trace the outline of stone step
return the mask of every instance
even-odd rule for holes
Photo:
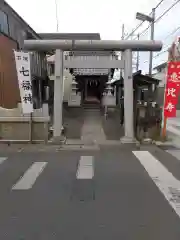
[[[89,104],[83,104],[83,108],[86,109],[100,109],[101,105],[100,107],[100,104],[93,104],[87,103]]]

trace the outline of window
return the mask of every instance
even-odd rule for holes
[[[0,32],[4,33],[8,35],[9,35],[9,29],[8,18],[7,14],[0,10]]]

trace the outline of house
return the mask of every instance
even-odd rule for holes
[[[153,68],[155,69],[152,69],[156,72],[153,74],[153,78],[154,77],[157,79],[161,80],[160,83],[160,85],[158,86],[163,87],[165,86],[166,78],[166,76],[167,62],[165,62],[161,64]]]
[[[96,103],[100,103],[106,83],[109,79],[112,75],[113,77],[114,69],[85,69],[79,68],[77,69],[69,69],[68,71],[73,75],[75,80],[77,83],[78,89],[81,93],[81,104],[83,104],[95,101]],[[69,40],[100,40],[100,33],[43,33],[39,34],[42,39],[46,39],[50,40],[54,39]],[[72,58],[84,61],[91,59],[91,60],[102,59],[109,59],[116,58],[114,52],[100,51],[95,52],[87,51],[73,51],[69,52],[64,52],[64,59]],[[48,70],[50,79],[54,80],[54,54],[48,58]],[[66,81],[64,81],[64,88],[66,89],[66,93],[64,97],[65,101],[68,99],[67,95],[70,94],[72,78],[68,81],[66,76]],[[67,69],[63,72],[67,75]]]
[[[152,77],[157,79],[160,80],[157,92],[157,100],[160,105],[163,106],[164,100],[164,92],[166,80],[166,72],[167,62],[165,62],[159,65],[152,69],[155,71],[152,75]]]
[[[6,1],[2,0],[0,2],[0,106],[6,108],[15,108],[20,100],[20,96],[15,65],[14,55],[13,50],[19,50],[23,49],[23,44],[25,39],[42,39],[13,9]],[[33,82],[33,89],[35,89],[34,96],[38,103],[39,103],[42,98],[42,91],[44,83],[40,80],[45,79],[47,75],[46,54],[44,53],[39,53],[31,52],[31,70]]]
[[[138,113],[138,102],[147,102],[152,101],[152,102],[157,100],[157,96],[156,91],[157,93],[157,87],[159,84],[160,80],[154,78],[147,75],[143,75],[141,70],[140,70],[132,74],[133,79],[133,83],[134,95],[133,94],[134,102],[134,116],[135,126],[136,124]],[[115,89],[116,93],[116,103],[120,105],[119,106],[121,112],[120,117],[120,121],[122,125],[124,122],[124,79],[122,76],[121,79],[115,81],[110,85]]]

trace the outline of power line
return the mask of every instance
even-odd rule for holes
[[[132,32],[128,35],[126,39],[127,39],[135,33],[133,32],[137,32],[135,31],[146,21],[142,21]]]
[[[165,15],[175,6],[180,2],[180,0],[178,0],[173,4],[161,15],[154,21],[157,22]]]
[[[152,57],[155,58],[156,58],[169,50],[170,46],[170,44],[168,44],[163,47],[166,48],[154,56]]]
[[[168,49],[164,49],[166,50],[162,51],[154,56],[153,55],[153,59],[158,57],[164,53],[165,53],[169,50]],[[147,63],[149,61],[147,60],[146,60],[142,63]]]
[[[175,6],[180,2],[180,0],[177,1],[173,4],[161,15],[153,22],[156,23],[161,19]],[[147,28],[143,30],[140,34],[141,36],[143,33],[147,33],[145,32],[150,28],[151,24],[147,27]]]
[[[162,0],[156,5],[155,9],[157,9],[161,4],[164,0]]]
[[[141,25],[142,27],[142,24],[147,20],[142,21],[140,24],[139,23],[133,31],[132,29],[132,32],[127,36],[126,40],[131,36],[135,33],[133,32],[137,32],[136,31]],[[165,1],[163,0],[161,0],[155,7],[154,9],[157,9],[162,3],[163,2]],[[152,10],[151,13],[149,15],[153,14],[152,13]]]
[[[166,48],[166,49],[162,51],[154,56],[152,57],[155,58],[156,58],[164,53],[168,51],[169,48]]]
[[[165,52],[167,52],[171,44],[167,44],[163,47],[166,49],[162,51],[154,56],[153,58],[155,58],[164,53]],[[162,40],[164,41],[168,39],[168,38],[174,34],[179,30],[180,30],[180,27],[178,27],[175,29]]]
[[[175,6],[180,2],[180,0],[177,1],[171,5],[168,9],[167,8],[165,12],[164,10],[164,13],[159,16],[155,21],[156,23],[160,20]],[[165,49],[154,56],[153,55],[153,59],[156,58],[165,53],[168,52],[170,45],[171,44],[168,44],[164,46]],[[164,38],[163,41],[167,40],[168,38],[177,32],[180,28],[180,27],[178,27],[175,29]],[[147,28],[143,30],[140,34],[141,36],[143,33],[147,33],[145,32],[150,28],[151,24],[147,27]],[[146,62],[145,60],[144,64]]]
[[[179,30],[180,30],[180,27],[178,27],[175,29],[165,37],[162,41],[165,41],[166,40],[173,35]]]

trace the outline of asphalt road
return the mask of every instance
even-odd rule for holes
[[[127,149],[122,151],[115,148],[111,149],[104,148],[103,150],[97,151],[80,151],[42,152],[1,153],[0,166],[0,239],[5,240],[76,240],[111,240],[109,239],[138,240],[167,240],[171,239],[176,240],[180,240],[180,224],[178,203],[180,198],[179,190],[180,186],[179,175],[174,176],[174,168],[168,169],[167,162],[172,160],[171,156],[167,153],[144,151],[133,152]],[[177,159],[173,158],[176,168],[180,168],[180,163]],[[165,157],[165,163],[162,162]]]

